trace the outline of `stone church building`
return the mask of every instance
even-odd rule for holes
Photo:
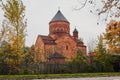
[[[58,12],[56,14],[49,23],[49,34],[47,35],[38,35],[35,45],[35,52],[36,50],[35,56],[35,60],[37,61],[41,61],[45,62],[47,61],[53,63],[57,62],[62,63],[66,61],[70,61],[72,57],[74,57],[77,50],[80,49],[86,56],[86,47],[82,41],[78,38],[78,30],[75,28],[72,35],[70,33],[70,24],[69,22],[64,16],[59,9]]]

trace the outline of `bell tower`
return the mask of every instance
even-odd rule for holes
[[[78,30],[75,28],[73,32],[73,36],[76,41],[78,38]]]
[[[59,36],[59,37],[66,34],[70,34],[70,26],[69,28],[70,23],[68,21],[61,12],[59,9],[58,11],[54,17],[52,19],[49,24],[49,35],[51,36],[55,35],[53,36]]]

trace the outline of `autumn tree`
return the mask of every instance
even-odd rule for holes
[[[24,13],[25,9],[25,7],[22,2],[21,0],[4,0],[6,1],[1,1],[1,5],[2,9],[4,12],[4,16],[5,18],[2,25],[3,26],[3,30],[5,30],[4,32],[3,41],[6,41],[9,45],[10,49],[11,49],[13,50],[9,52],[9,55],[11,55],[11,58],[7,57],[9,59],[8,61],[12,60],[11,61],[10,63],[10,66],[11,64],[14,69],[12,70],[18,70],[15,72],[19,72],[20,71],[19,66],[20,65],[22,60],[24,56],[23,53],[24,53],[25,41],[25,37],[26,21],[24,19],[25,13],[24,15],[25,11]]]
[[[80,5],[76,8],[74,9],[76,10],[80,10],[86,6],[89,6],[90,9],[89,9],[91,13],[96,14],[98,16],[100,17],[98,18],[103,18],[101,19],[106,21],[110,18],[116,18],[120,17],[120,0],[77,0],[79,4]]]
[[[98,11],[98,15],[105,14],[108,16],[106,17],[112,17],[112,16],[116,17],[120,17],[120,0],[101,0],[103,7],[100,9],[96,11]]]
[[[104,39],[102,35],[101,34],[98,38],[98,42],[95,50],[95,55],[100,56],[100,57],[105,54],[107,53],[106,48],[104,43]]]
[[[119,54],[120,52],[120,21],[113,21],[113,19],[107,26],[105,34],[104,32],[104,37],[108,46],[109,52],[109,53],[114,54]]]
[[[35,61],[34,60],[35,48],[33,44],[31,47],[25,47],[24,50],[24,54],[25,54],[24,58],[22,62],[22,65],[23,73],[26,74],[30,73],[28,74],[32,73],[35,65],[34,66]]]
[[[101,57],[102,59],[103,56],[107,54],[107,52],[105,44],[104,39],[102,35],[101,34],[98,38],[98,40],[96,44],[96,46],[93,51],[93,52],[89,54],[91,55],[89,55],[91,59],[90,59],[92,63],[93,61],[93,60],[96,56],[99,61]]]
[[[16,0],[6,0],[7,3],[6,4],[2,3],[2,8],[4,12],[4,16],[5,18],[4,22],[5,21],[3,25],[7,28],[8,32],[7,31],[8,36],[8,40],[10,40],[10,43],[13,44],[17,51],[18,52],[23,51],[23,49],[25,45],[25,35],[26,21],[24,21],[24,17],[25,15],[24,13],[25,7],[22,2],[23,1],[18,0],[20,1]]]
[[[93,59],[93,64],[92,62],[93,67],[97,70],[95,71],[104,72],[109,72],[114,71],[113,66],[114,58],[109,54],[108,54],[105,43],[104,37],[101,35],[98,37],[98,42],[97,46],[95,50],[95,55]],[[96,66],[99,65],[99,67]]]
[[[0,74],[9,74],[9,68],[6,58],[7,60],[6,56],[7,58],[9,54],[7,53],[6,49],[10,48],[7,46],[10,46],[6,43],[8,42],[3,41],[0,48]],[[10,51],[10,50],[11,49],[7,50]],[[6,48],[5,49],[5,47],[6,47]]]

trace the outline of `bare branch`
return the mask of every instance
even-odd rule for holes
[[[104,13],[108,12],[106,13],[110,12],[111,8],[116,5],[118,4],[119,0],[115,0],[117,1],[113,4],[111,4],[115,1],[113,0],[108,0],[105,4],[103,8],[102,9],[98,14],[99,15],[103,13]]]
[[[86,5],[88,0],[85,0],[81,2],[82,1],[77,0],[78,2],[81,6],[82,7],[77,8],[76,6],[75,10],[80,10],[86,6],[84,5]]]

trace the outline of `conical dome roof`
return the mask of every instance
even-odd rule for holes
[[[77,32],[79,31],[75,28],[73,32]]]
[[[59,21],[64,21],[68,22],[68,21],[61,12],[59,9],[58,11],[55,16],[54,16],[50,22]]]

